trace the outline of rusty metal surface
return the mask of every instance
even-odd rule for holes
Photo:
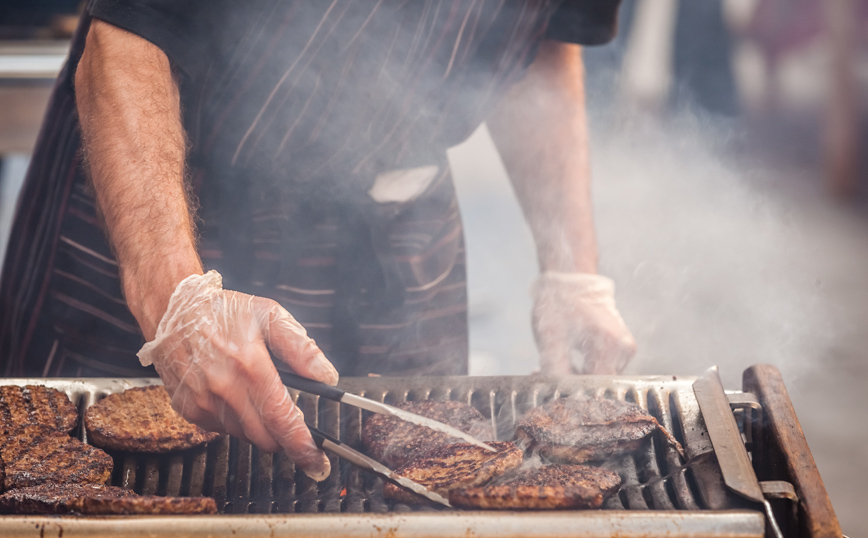
[[[399,536],[411,536],[415,538],[444,537],[505,538],[551,538],[567,536],[586,538],[610,537],[627,538],[762,538],[764,525],[762,514],[748,511],[704,512],[591,512],[518,513],[479,513],[365,514],[317,515],[309,514],[260,516],[116,517],[94,518],[9,516],[1,521],[4,538],[72,538],[76,537],[105,538],[122,536],[151,537],[171,536],[204,538],[230,535],[243,538],[270,537],[392,538]]]
[[[760,483],[765,498],[770,499],[787,499],[794,503],[798,503],[799,499],[794,487],[791,483],[784,481],[765,481]]]
[[[804,435],[780,373],[773,365],[755,365],[744,371],[743,379],[744,391],[756,394],[763,407],[766,426],[763,430],[764,451],[754,453],[754,465],[760,480],[785,480],[793,484],[799,499],[798,531],[800,536],[815,538],[840,538],[843,533]]]

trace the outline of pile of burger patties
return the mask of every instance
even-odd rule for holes
[[[598,465],[603,462],[634,451],[656,431],[683,457],[682,447],[653,417],[636,405],[623,401],[601,398],[561,398],[527,412],[517,421],[512,441],[492,441],[496,436],[491,425],[478,410],[468,404],[452,401],[422,401],[397,404],[402,409],[449,424],[489,444],[494,452],[422,426],[414,425],[391,416],[372,415],[363,423],[362,442],[370,455],[394,469],[398,474],[415,481],[446,498],[456,507],[471,509],[493,509],[526,510],[598,508],[619,489],[622,480],[618,474]],[[384,485],[384,497],[408,504],[423,505],[431,502],[391,482]]]
[[[187,422],[173,411],[166,390],[157,386],[136,388],[106,397],[86,411],[85,424],[91,446],[70,435],[79,423],[79,412],[65,393],[42,385],[17,386],[4,384],[0,389],[0,514],[82,514],[86,515],[135,514],[216,514],[215,500],[205,497],[171,497],[138,495],[129,489],[107,485],[112,476],[113,458],[99,447],[111,450],[142,452],[167,452],[186,449],[215,439],[217,434],[206,432]]]

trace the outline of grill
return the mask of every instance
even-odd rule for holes
[[[535,512],[461,512],[429,507],[412,507],[383,499],[381,479],[332,457],[333,473],[321,484],[306,478],[285,456],[266,453],[228,436],[201,448],[165,455],[110,452],[115,462],[112,483],[145,494],[215,497],[221,515],[177,517],[0,517],[0,533],[4,536],[234,535],[351,536],[609,536],[768,537],[763,507],[741,497],[728,488],[691,384],[696,378],[599,376],[531,377],[347,378],[340,385],[350,392],[388,403],[417,400],[454,400],[472,404],[490,421],[501,441],[511,438],[515,422],[526,410],[560,397],[579,395],[613,398],[632,402],[647,410],[683,444],[688,459],[684,463],[658,431],[642,449],[605,465],[622,475],[623,488],[599,511]],[[757,366],[745,371],[745,390],[726,395],[740,427],[736,450],[746,447],[785,536],[842,536],[778,372],[773,367]],[[367,412],[308,394],[292,392],[307,418],[319,429],[359,449],[362,423]],[[82,411],[109,393],[158,382],[154,379],[5,379],[2,383],[45,384],[66,392]],[[83,425],[77,434],[86,441]]]

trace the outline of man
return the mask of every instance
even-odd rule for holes
[[[313,444],[299,412],[280,383],[272,359],[299,374],[332,384],[343,374],[464,374],[467,370],[467,321],[461,225],[445,153],[487,118],[537,242],[542,274],[536,286],[534,318],[544,372],[573,372],[572,351],[582,352],[584,372],[617,373],[633,353],[633,340],[614,307],[612,282],[596,275],[596,246],[592,225],[580,50],[574,42],[597,43],[611,37],[618,2],[374,0],[292,1],[95,0],[90,3],[54,95],[25,186],[4,271],[1,347],[8,375],[143,375],[139,363],[155,366],[181,414],[205,428],[229,433],[269,451],[285,450],[311,477],[325,477],[329,463]]]

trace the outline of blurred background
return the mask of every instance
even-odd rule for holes
[[[695,375],[716,363],[728,389],[740,389],[742,370],[754,363],[772,363],[782,371],[806,436],[845,532],[853,536],[868,525],[860,488],[868,479],[868,182],[866,111],[868,83],[868,0],[632,0],[623,2],[618,38],[611,45],[585,49],[587,98],[591,127],[595,209],[603,273],[616,281],[618,306],[637,339],[640,351],[625,373]],[[530,373],[538,368],[530,321],[529,288],[538,271],[533,245],[499,159],[483,125],[466,143],[450,151],[466,226],[471,308],[471,372],[477,375]],[[5,248],[9,222],[54,78],[63,63],[80,4],[78,0],[5,0],[0,7],[0,254]]]

